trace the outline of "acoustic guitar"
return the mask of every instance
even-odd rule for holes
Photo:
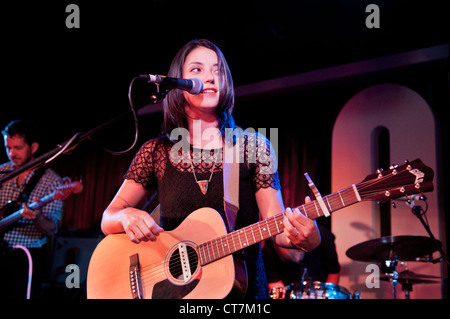
[[[202,208],[193,212],[174,230],[161,233],[157,240],[133,244],[125,233],[107,235],[98,245],[94,251],[90,261],[87,278],[87,298],[117,298],[152,299],[189,298],[198,299],[211,298],[216,299],[226,297],[232,289],[235,279],[233,253],[283,232],[284,228],[283,223],[284,214],[280,214],[227,234],[225,225],[219,213],[211,208]],[[298,207],[305,216],[314,219],[336,211],[364,200],[383,202],[396,198],[433,190],[434,171],[424,165],[420,159],[411,162],[369,175],[361,182],[324,197],[315,200]]]

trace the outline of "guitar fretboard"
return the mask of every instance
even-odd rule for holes
[[[230,233],[199,245],[198,248],[199,257],[201,265],[205,265],[219,259],[252,245],[279,234],[284,231],[283,219],[286,216],[282,213]],[[351,186],[332,194],[323,197],[324,204],[330,213],[361,201],[356,185]],[[318,201],[315,200],[297,207],[304,215],[311,219],[315,219],[325,215]]]
[[[22,216],[23,209],[20,209],[14,213],[0,220],[0,230],[4,229],[5,228],[15,222],[19,220]],[[42,198],[41,198],[39,202],[34,202],[27,206],[29,207],[29,208],[34,210],[39,209],[46,205],[48,203],[52,201],[53,201],[54,193],[51,194],[46,196]]]

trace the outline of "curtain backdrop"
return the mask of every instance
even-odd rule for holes
[[[63,215],[60,225],[60,229],[65,230],[85,230],[100,231],[100,223],[103,211],[111,201],[122,183],[122,178],[128,167],[131,154],[116,156],[111,155],[103,150],[92,145],[87,145],[74,153],[63,157],[52,167],[62,176],[67,176],[73,179],[81,179],[84,186],[82,193],[72,195],[65,200]]]

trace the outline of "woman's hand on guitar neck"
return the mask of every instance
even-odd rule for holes
[[[319,245],[321,240],[319,231],[315,221],[310,219],[305,216],[297,209],[285,208],[282,198],[281,191],[270,188],[260,188],[255,194],[258,205],[262,218],[265,219],[272,217],[281,212],[285,211],[285,217],[283,221],[284,225],[284,231],[275,237],[275,243],[280,246],[286,248],[293,248],[292,244],[297,248],[306,251],[311,251]],[[305,197],[305,202],[307,203],[311,201],[309,197]]]
[[[317,225],[315,221],[308,218],[302,214],[298,208],[292,210],[291,208],[287,208],[285,213],[284,224],[285,228],[284,233],[287,240],[296,247],[303,250],[307,252],[313,250],[320,244],[321,240],[320,233],[318,229]],[[305,197],[305,204],[311,201],[309,197]]]

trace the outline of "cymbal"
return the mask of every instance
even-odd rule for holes
[[[431,254],[439,249],[442,244],[440,241],[431,239],[432,238],[421,236],[387,236],[367,241],[353,246],[346,251],[346,255],[353,260],[368,262],[383,262],[383,261],[396,259],[402,261],[414,261],[420,258]]]
[[[415,273],[407,270],[403,271],[398,273],[398,282],[404,284],[408,284],[429,283],[438,283],[440,282],[436,280],[432,280],[429,278],[440,278],[442,277],[432,275],[418,274]],[[390,281],[392,277],[393,276],[384,275],[380,277],[380,279],[386,281]]]

